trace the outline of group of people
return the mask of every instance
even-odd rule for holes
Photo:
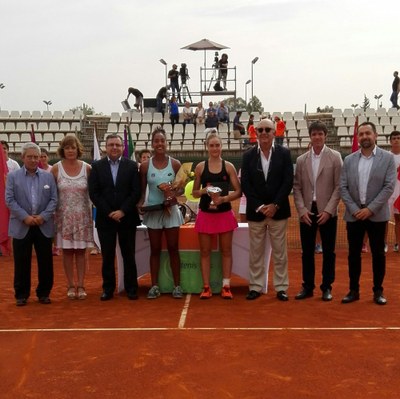
[[[393,154],[376,146],[377,134],[375,125],[370,122],[361,123],[357,132],[360,149],[342,160],[340,153],[326,146],[327,128],[322,122],[314,122],[309,125],[310,149],[297,159],[295,174],[289,149],[275,142],[276,124],[271,119],[261,119],[254,128],[258,143],[243,153],[240,183],[234,166],[222,158],[222,142],[215,129],[206,136],[207,159],[196,166],[192,196],[201,199],[194,229],[198,233],[203,287],[200,298],[207,299],[213,295],[210,285],[211,237],[217,234],[222,258],[222,298],[233,299],[230,283],[232,266],[232,235],[238,224],[230,203],[244,194],[246,198],[246,218],[249,230],[249,290],[245,299],[254,300],[261,296],[268,271],[265,261],[267,235],[270,242],[274,267],[273,284],[278,300],[287,301],[289,284],[286,230],[291,211],[288,197],[293,190],[295,206],[299,216],[302,253],[302,288],[295,298],[301,300],[313,296],[315,287],[315,268],[314,253],[316,236],[319,229],[323,246],[322,281],[320,286],[323,301],[332,301],[332,285],[335,279],[335,248],[337,224],[337,210],[340,199],[344,202],[349,248],[348,264],[350,284],[348,293],[342,300],[343,304],[359,300],[359,283],[361,272],[361,252],[365,232],[369,236],[373,268],[373,300],[380,305],[384,305],[383,284],[385,273],[385,234],[391,214],[399,190],[394,194],[400,160],[400,132],[394,131],[390,136]],[[123,157],[123,140],[114,133],[106,137],[106,156],[90,166],[79,159],[82,154],[82,146],[75,136],[66,136],[61,143],[58,153],[61,159],[48,173],[39,168],[40,149],[35,143],[25,143],[22,148],[23,167],[7,175],[6,202],[11,212],[9,232],[13,240],[15,271],[14,287],[17,306],[25,305],[30,294],[30,265],[33,245],[38,256],[39,282],[36,291],[40,303],[50,303],[50,293],[53,283],[52,238],[55,225],[57,247],[62,248],[68,298],[84,299],[85,250],[93,244],[91,201],[96,208],[96,225],[101,245],[103,289],[100,299],[104,302],[113,298],[116,287],[114,263],[117,239],[121,249],[126,296],[132,300],[139,298],[135,257],[135,236],[142,219],[149,233],[151,286],[146,298],[153,299],[160,297],[159,274],[162,236],[165,236],[174,284],[172,296],[179,299],[184,295],[180,282],[179,228],[184,222],[176,198],[183,194],[183,188],[173,183],[182,164],[167,154],[166,132],[158,126],[151,135],[152,154],[146,154],[140,164]],[[396,226],[397,248],[400,236]]]

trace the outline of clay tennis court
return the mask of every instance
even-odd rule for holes
[[[378,306],[372,302],[371,254],[363,254],[363,271],[361,279],[360,301],[345,305],[340,302],[348,290],[346,238],[342,219],[343,209],[341,204],[339,218],[336,282],[333,287],[333,302],[323,302],[316,288],[314,298],[295,302],[294,297],[301,287],[301,255],[296,217],[290,218],[288,233],[290,286],[288,292],[290,300],[285,303],[277,300],[271,284],[268,293],[255,301],[246,301],[247,281],[236,276],[232,280],[233,301],[226,301],[215,295],[209,301],[200,301],[198,295],[185,295],[184,300],[174,300],[169,294],[152,301],[145,299],[151,280],[147,274],[139,282],[139,301],[130,301],[123,295],[117,295],[113,301],[100,302],[101,286],[101,255],[89,256],[86,283],[88,298],[84,301],[66,299],[66,286],[61,257],[55,257],[55,284],[51,295],[52,305],[40,305],[33,292],[27,306],[16,308],[13,293],[13,261],[11,257],[0,257],[0,398],[126,398],[248,398],[365,398],[369,397],[398,398],[400,378],[400,253],[394,253],[391,246],[387,256],[387,271],[384,287],[388,302],[387,306]],[[322,255],[317,255],[317,285],[319,285]],[[36,287],[36,264],[33,260],[33,287]],[[392,226],[388,242],[393,243]]]

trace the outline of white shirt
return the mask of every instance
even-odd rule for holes
[[[274,143],[273,143],[269,151],[269,153],[268,160],[265,155],[261,149],[259,145],[258,147],[258,151],[259,150],[262,168],[264,174],[265,180],[267,180],[270,162],[272,152],[274,151]]]
[[[370,173],[374,158],[376,154],[376,145],[369,157],[364,156],[360,150],[360,158],[358,166],[359,182],[360,204],[366,204],[366,199],[367,187]]]
[[[7,163],[7,167],[9,172],[11,172],[20,169],[19,163],[14,160],[10,158],[9,158],[6,163]]]
[[[321,156],[323,152],[325,149],[325,144],[319,154],[315,153],[313,147],[311,150],[312,169],[313,175],[313,201],[316,201],[316,179],[317,177],[320,164]]]

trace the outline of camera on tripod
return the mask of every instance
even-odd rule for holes
[[[216,50],[214,58],[214,64],[212,66],[213,68],[218,69],[219,67],[219,54]]]
[[[181,78],[181,83],[182,85],[186,84],[187,80],[190,78],[188,73],[188,69],[186,63],[182,63],[181,66],[180,71],[179,69],[179,74]]]

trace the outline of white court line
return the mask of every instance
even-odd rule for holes
[[[184,328],[188,310],[191,298],[191,294],[187,294],[186,297],[183,309],[181,313],[181,315],[178,326],[179,329],[183,329]]]
[[[183,330],[188,331],[266,331],[313,331],[317,332],[322,331],[400,331],[400,327],[389,326],[387,327],[192,327],[150,327],[104,328],[38,328],[16,329],[0,329],[0,333],[6,333],[45,332],[131,332],[154,331],[179,331]]]

